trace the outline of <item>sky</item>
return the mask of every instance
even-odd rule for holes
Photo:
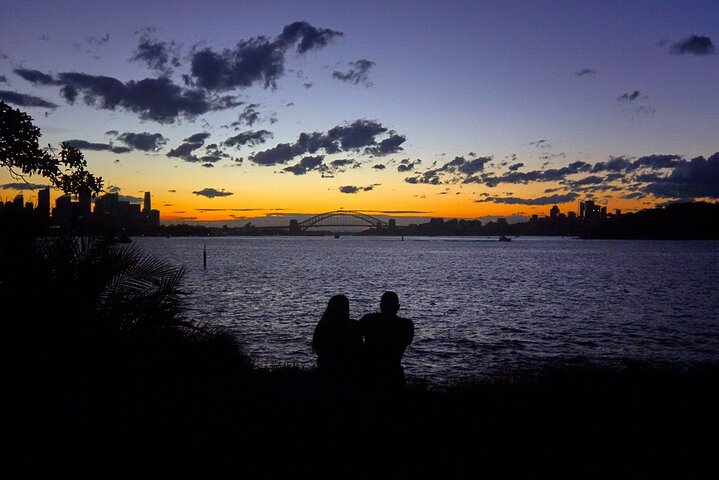
[[[577,212],[579,201],[590,200],[627,212],[685,200],[717,201],[719,192],[719,2],[713,1],[364,1],[123,1],[0,1],[0,99],[30,115],[43,134],[40,142],[58,147],[63,141],[82,149],[91,172],[104,178],[106,189],[138,204],[147,190],[165,223],[219,222],[228,225],[277,221],[339,209],[357,210],[398,219],[398,224],[424,217],[475,218],[547,215],[552,205]],[[0,199],[9,200],[19,193],[32,202],[47,181],[33,176],[24,184],[0,169]]]

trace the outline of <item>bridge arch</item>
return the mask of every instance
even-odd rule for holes
[[[387,227],[388,223],[372,216],[358,211],[346,210],[337,210],[319,214],[298,223],[297,226],[300,231],[305,231],[309,228],[316,226],[322,222],[322,226],[358,226],[349,222],[353,219],[357,219],[369,226],[380,228]],[[331,221],[325,224],[326,219]]]

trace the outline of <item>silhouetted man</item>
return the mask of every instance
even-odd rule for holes
[[[380,304],[381,313],[373,313],[363,316],[359,322],[365,345],[365,363],[364,368],[367,380],[373,385],[388,387],[401,387],[404,383],[404,370],[401,364],[401,360],[407,346],[412,342],[414,334],[414,325],[411,320],[397,316],[400,305],[397,294],[391,291],[383,293]]]

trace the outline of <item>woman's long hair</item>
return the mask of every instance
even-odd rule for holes
[[[345,329],[350,318],[349,311],[349,300],[345,295],[339,294],[330,298],[327,307],[315,329],[312,342],[312,348],[315,353],[329,342],[333,336],[341,335],[343,329]]]

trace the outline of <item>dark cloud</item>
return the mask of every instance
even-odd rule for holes
[[[540,140],[528,143],[538,148],[551,148],[551,145],[548,144],[546,139],[540,139]]]
[[[15,92],[12,91],[0,90],[0,100],[10,104],[26,107],[36,107],[54,109],[58,107],[58,105],[38,97],[32,95]]]
[[[341,126],[337,126],[328,131],[327,138],[332,142],[338,142],[342,150],[358,150],[364,147],[376,146],[375,137],[387,131],[387,129],[377,122],[364,119],[360,119],[350,124]]]
[[[366,59],[360,59],[360,60],[349,62],[350,68],[347,72],[333,71],[332,77],[341,81],[354,84],[355,85],[362,84],[367,87],[371,86],[373,84],[369,80],[369,71],[376,63]]]
[[[603,183],[605,180],[604,178],[595,175],[591,175],[581,179],[572,181],[566,181],[567,184],[574,188],[580,187],[588,185],[594,185]]]
[[[239,114],[238,121],[232,124],[232,126],[237,126],[245,124],[251,128],[259,119],[260,115],[256,108],[259,107],[259,104],[247,104],[243,109],[243,111]]]
[[[415,184],[419,183],[436,185],[450,183],[480,183],[476,174],[483,171],[486,164],[492,160],[492,157],[481,157],[468,160],[463,157],[455,157],[453,160],[437,168],[427,170],[418,176],[405,178],[405,182]]]
[[[371,154],[374,156],[381,156],[399,152],[404,149],[400,145],[406,141],[406,137],[403,135],[399,135],[392,131],[389,131],[390,137],[387,138],[381,141],[377,144],[366,148],[366,152]]]
[[[387,167],[383,164],[376,164],[372,166],[373,169],[382,170],[383,170]]]
[[[8,183],[0,185],[0,189],[7,190],[37,190],[46,188],[51,186],[49,185],[45,185],[28,183],[24,182],[18,182],[14,183]]]
[[[295,175],[303,175],[313,170],[320,170],[323,164],[324,156],[322,155],[315,156],[307,156],[302,158],[296,165],[286,167],[281,171],[293,173]]]
[[[422,164],[420,159],[414,160],[416,161],[411,161],[408,159],[403,159],[397,167],[397,171],[402,173],[412,171],[416,165]]]
[[[296,52],[300,54],[326,46],[332,39],[343,34],[329,29],[318,29],[305,22],[294,22],[284,28],[281,34],[274,41],[262,36],[240,41],[234,49],[226,49],[221,52],[215,52],[208,48],[193,52],[191,60],[191,76],[197,86],[207,90],[219,91],[237,88],[246,88],[256,84],[266,88],[276,88],[278,79],[284,74],[285,55],[292,46],[297,44]]]
[[[486,175],[477,180],[476,183],[485,183],[487,186],[494,187],[502,183],[519,184],[525,184],[533,182],[542,182],[559,181],[570,175],[587,172],[591,170],[592,166],[586,162],[576,161],[565,167],[556,169],[538,170],[527,172],[509,172],[499,176]]]
[[[125,132],[117,137],[118,139],[130,147],[137,150],[146,151],[157,152],[167,143],[169,139],[164,137],[162,134],[158,133],[153,134],[148,132],[135,133],[131,132]]]
[[[206,162],[210,160],[203,158],[199,158],[193,154],[194,151],[202,147],[206,139],[209,138],[210,134],[206,132],[199,132],[183,140],[184,143],[175,148],[170,150],[166,155],[168,157],[180,158],[187,162],[194,163]]]
[[[91,75],[83,73],[70,72],[60,73],[54,77],[35,70],[18,69],[14,71],[24,79],[35,84],[61,86],[60,93],[68,103],[73,104],[81,93],[84,103],[99,109],[115,110],[121,108],[134,113],[144,120],[152,120],[162,123],[173,123],[181,117],[192,119],[209,111],[222,110],[235,107],[241,104],[234,96],[226,96],[210,95],[203,90],[182,88],[176,85],[167,77],[149,78],[138,81],[123,82],[112,77]]]
[[[14,72],[19,76],[25,80],[34,84],[47,85],[56,85],[54,78],[50,75],[48,75],[39,71],[30,69],[15,69]]]
[[[336,174],[346,171],[347,168],[359,168],[361,165],[361,163],[353,159],[347,158],[345,159],[337,159],[330,162],[321,166],[321,171],[324,177],[330,177]]]
[[[637,99],[640,95],[640,91],[636,90],[632,92],[628,92],[623,94],[618,97],[617,100],[621,102],[631,102]]]
[[[72,140],[67,140],[66,143],[72,147],[82,150],[101,151],[110,151],[118,154],[127,153],[133,150],[127,147],[116,147],[111,144],[99,143],[94,143],[83,140],[74,139]]]
[[[323,28],[316,28],[303,21],[298,21],[284,27],[283,31],[276,41],[280,44],[289,47],[299,42],[296,51],[301,54],[314,49],[318,49],[326,46],[333,39],[338,36],[343,36],[342,32],[335,31]]]
[[[715,54],[715,47],[710,38],[705,36],[691,35],[691,36],[672,45],[671,50],[671,54],[683,54],[706,55]]]
[[[374,189],[374,187],[380,184],[374,184],[367,186],[363,187],[348,185],[339,187],[340,192],[347,194],[353,194],[357,193],[361,191],[370,191]]]
[[[592,75],[597,73],[596,71],[588,68],[583,68],[581,69],[574,74],[581,77],[581,76]]]
[[[172,72],[172,67],[180,67],[179,45],[173,41],[169,42],[160,41],[151,37],[148,33],[144,33],[140,38],[137,48],[131,60],[134,61],[144,62],[148,67],[169,76]]]
[[[264,151],[259,152],[249,158],[254,163],[261,165],[274,165],[287,163],[297,156],[301,155],[307,152],[307,150],[301,146],[286,143],[282,144],[279,144],[274,147]]]
[[[348,124],[334,127],[325,134],[318,132],[302,132],[294,144],[280,144],[270,149],[256,153],[249,160],[262,165],[270,165],[286,163],[298,156],[308,153],[313,154],[323,150],[328,154],[350,151],[384,155],[402,150],[401,145],[404,141],[404,137],[389,130],[378,122],[364,119],[360,119]],[[389,138],[379,141],[377,137],[383,134],[390,134]]]
[[[0,75],[0,83],[8,83],[6,76],[2,75]]]
[[[193,191],[192,193],[199,196],[203,196],[208,198],[223,197],[232,195],[234,193],[222,190],[218,190],[214,188],[205,188],[198,191]]]
[[[641,168],[659,169],[676,167],[682,160],[679,155],[671,154],[655,154],[641,157],[633,162],[632,164],[627,166],[627,172]]]
[[[258,131],[246,131],[225,140],[224,145],[232,147],[237,146],[237,147],[245,145],[255,146],[259,144],[265,143],[268,139],[273,137],[272,133],[266,130],[260,130]]]
[[[580,196],[575,193],[568,193],[566,194],[560,194],[529,199],[525,199],[516,197],[489,197],[477,200],[474,201],[478,203],[489,202],[507,204],[536,205],[540,205],[561,204],[575,201]]]
[[[663,198],[700,198],[704,197],[719,198],[719,151],[706,159],[701,156],[688,161],[679,162],[668,177],[659,179],[647,186],[644,191]]]
[[[623,157],[611,157],[609,161],[603,162],[599,162],[595,164],[592,168],[591,172],[594,173],[605,171],[614,171],[614,172],[623,170],[631,166],[631,161]]]
[[[633,199],[642,198],[646,196],[646,194],[642,192],[633,192],[623,195],[622,194],[622,198],[629,199]]]
[[[524,166],[524,163],[519,162],[519,163],[514,164],[509,166],[508,169],[510,171],[515,171]]]

